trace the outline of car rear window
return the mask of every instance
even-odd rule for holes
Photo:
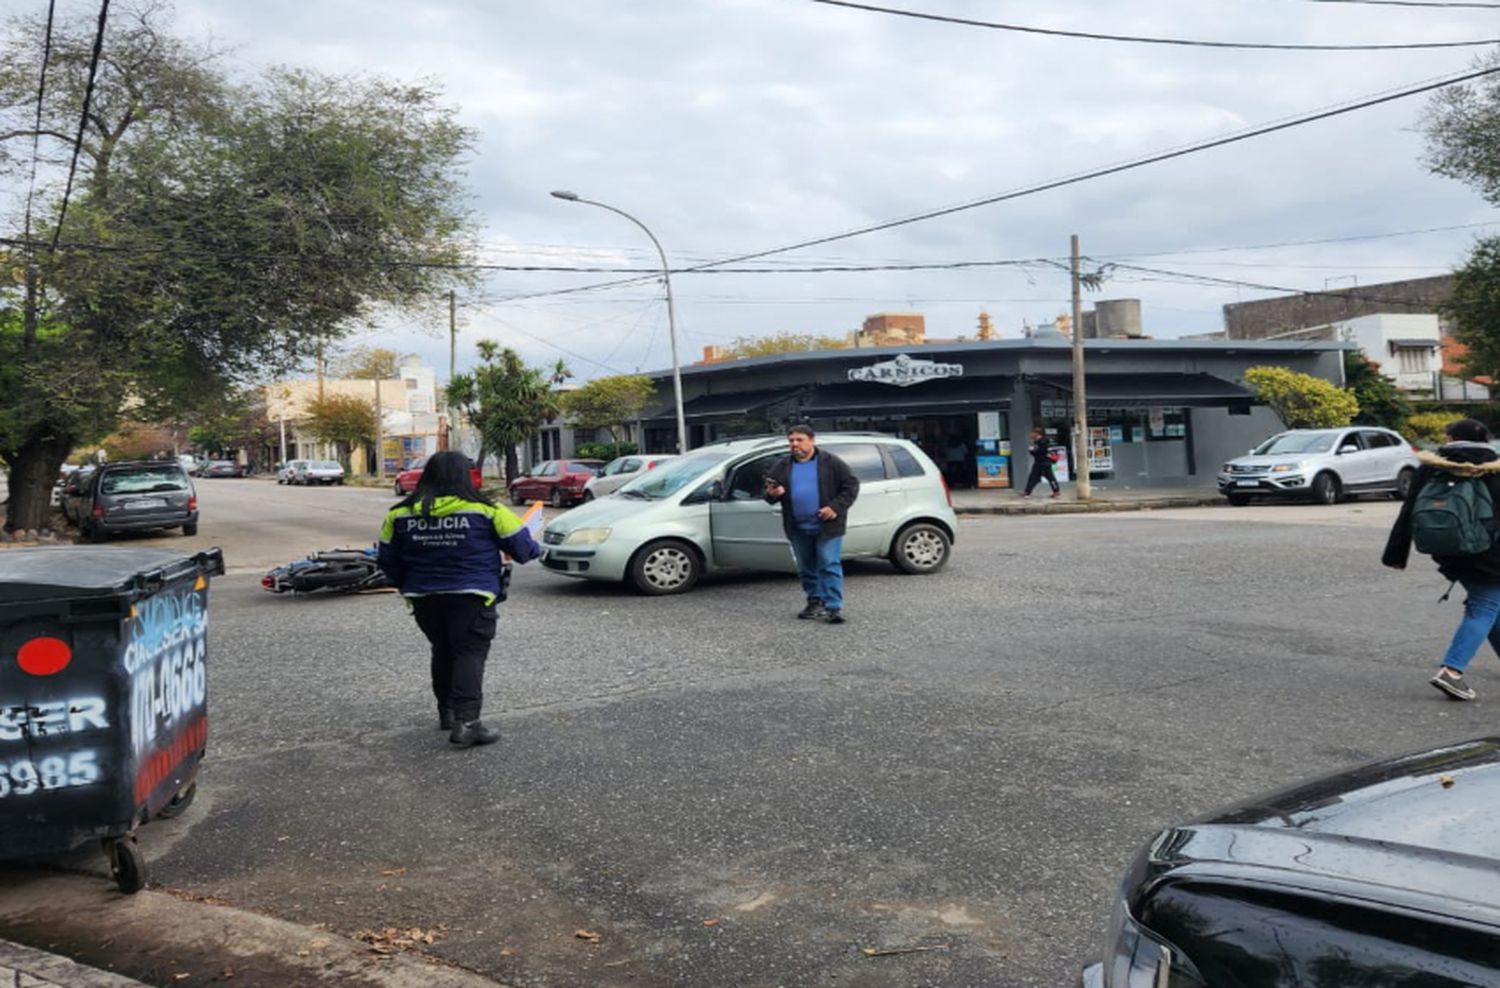
[[[336,462],[330,461],[318,461],[312,464],[312,467],[316,469],[326,469],[335,470],[342,469],[340,465]]]
[[[155,468],[142,468],[107,472],[100,481],[102,494],[109,495],[184,490],[189,488],[187,477],[179,467],[174,465],[169,467]]]
[[[859,481],[873,481],[886,479],[886,468],[878,446],[872,443],[858,443],[854,444],[831,444],[826,447],[830,452],[844,460]]]

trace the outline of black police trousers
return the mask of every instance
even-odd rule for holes
[[[458,721],[478,720],[482,704],[484,669],[497,624],[496,606],[477,594],[461,593],[443,593],[411,598],[414,616],[419,627],[431,645],[431,677],[433,692],[439,707],[449,707]]]

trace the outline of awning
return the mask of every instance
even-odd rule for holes
[[[749,391],[738,393],[700,395],[684,402],[684,418],[689,419],[699,419],[742,416],[761,409],[773,402],[790,397],[790,393],[783,391]],[[670,398],[646,411],[640,416],[642,420],[675,419],[675,401]]]
[[[816,388],[804,402],[801,411],[805,417],[878,417],[884,414],[942,414],[1005,409],[1009,407],[1013,378],[1004,376],[946,378],[904,387],[872,382],[851,382],[826,385]]]
[[[1126,408],[1160,406],[1216,407],[1255,402],[1255,394],[1239,385],[1207,373],[1150,372],[1135,374],[1089,374],[1086,380],[1086,401],[1090,407]],[[1036,380],[1071,394],[1072,390],[1072,377],[1040,376]]]
[[[1397,349],[1426,349],[1435,350],[1441,348],[1441,342],[1435,339],[1425,338],[1396,338],[1388,341],[1389,348],[1393,351]]]

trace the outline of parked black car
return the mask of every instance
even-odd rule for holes
[[[180,527],[185,535],[195,535],[198,527],[198,506],[194,487],[178,461],[165,460],[110,463],[99,466],[79,506],[81,533],[90,541],[99,542],[115,532]]]
[[[245,469],[236,462],[224,460],[211,460],[198,471],[198,476],[205,478],[226,477],[242,477],[246,475]]]
[[[1125,876],[1108,931],[1104,960],[1083,972],[1085,988],[1324,988],[1364,986],[1500,986],[1500,738],[1486,738],[1386,760],[1245,802],[1208,818],[1165,830],[1142,851]]]

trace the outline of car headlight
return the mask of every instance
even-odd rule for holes
[[[1232,464],[1229,462],[1224,462],[1220,468],[1220,472],[1226,473],[1231,472],[1232,468]]]
[[[1103,965],[1103,988],[1207,988],[1191,964],[1171,947],[1150,934],[1130,917],[1127,904],[1122,900],[1117,903],[1111,915]]]
[[[1298,469],[1300,465],[1294,464],[1277,464],[1271,468],[1271,472],[1276,473],[1284,473],[1291,472]]]
[[[564,544],[575,545],[589,545],[603,543],[610,535],[611,527],[594,527],[592,528],[580,528],[568,533],[564,540]]]

